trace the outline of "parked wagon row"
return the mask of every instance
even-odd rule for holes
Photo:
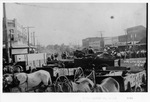
[[[86,84],[81,82],[81,80],[82,78],[86,80],[87,82],[86,83],[92,83],[90,82],[87,81],[87,80],[87,76],[92,75],[93,78],[89,77],[88,78],[89,79],[93,81],[91,82],[94,83],[94,86],[92,87],[96,86],[97,84],[101,84],[105,79],[109,79],[113,78],[114,81],[118,83],[119,87],[119,91],[122,92],[142,91],[146,91],[147,89],[147,78],[146,69],[145,71],[143,67],[143,70],[137,71],[133,73],[130,69],[131,68],[127,67],[114,66],[119,63],[113,59],[110,60],[110,64],[105,58],[105,60],[98,57],[94,58],[92,57],[88,57],[86,58],[82,58],[70,60],[65,59],[65,60],[54,62],[52,62],[46,65],[44,64],[40,65],[42,66],[38,66],[37,65],[36,70],[28,73],[32,73],[35,71],[44,70],[49,73],[52,79],[52,86],[48,86],[50,91],[53,86],[54,91],[53,89],[54,92],[58,91],[63,92],[73,92],[73,89],[72,82],[74,82],[74,85],[85,85],[86,87]],[[32,63],[32,66],[34,66],[35,62],[34,60],[29,63],[33,62]],[[27,74],[27,70],[26,69],[23,71],[22,72]],[[26,61],[25,59],[24,63],[28,63],[29,64],[28,60]],[[139,61],[144,64],[145,62],[143,61]],[[103,62],[107,62],[109,64],[107,64]],[[125,63],[127,62],[129,61],[125,61]],[[25,68],[24,66],[23,70]],[[14,73],[15,72],[11,73],[14,74]],[[131,61],[134,62],[136,61]],[[92,91],[93,88],[91,90]]]

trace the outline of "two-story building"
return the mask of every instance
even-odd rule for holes
[[[9,50],[10,54],[9,52],[11,58],[14,60],[14,58],[15,60],[14,55],[19,54],[27,54],[28,52],[28,48],[30,47],[28,47],[27,32],[25,28],[18,23],[16,19],[12,19],[14,20],[8,20],[6,21],[7,25],[7,39],[6,38],[6,34],[4,31],[3,34],[3,55],[4,59],[7,53],[5,53],[6,49],[6,42],[8,45]]]
[[[113,41],[111,42],[116,44],[115,45],[119,47],[119,49],[124,50],[127,48],[127,49],[130,48],[133,50],[140,49],[146,49],[146,28],[144,26],[141,25],[132,27],[126,29],[126,34],[118,36],[118,39],[117,37],[115,42]]]
[[[87,48],[91,47],[95,50],[98,51],[102,49],[103,49],[104,46],[104,42],[103,38],[99,37],[88,37],[90,38],[83,39],[82,42],[82,46],[83,48]]]

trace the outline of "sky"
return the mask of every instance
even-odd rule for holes
[[[125,34],[125,29],[131,27],[139,25],[142,25],[146,27],[146,4],[144,3],[25,3],[21,4],[11,3],[6,3],[6,15],[8,19],[12,19],[16,18],[18,23],[24,26],[24,27],[29,26],[34,26],[35,28],[30,29],[30,32],[35,32],[36,38],[42,45],[57,44],[82,44],[82,39],[84,39],[88,37],[99,37],[101,36],[100,31],[102,31],[103,37],[111,37]],[[112,16],[115,18],[111,19],[111,17]]]

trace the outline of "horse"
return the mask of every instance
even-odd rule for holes
[[[12,83],[13,79],[12,78],[12,74],[4,74],[3,77],[3,92],[10,92],[11,90]]]
[[[9,65],[8,65],[4,67],[3,70],[3,74],[9,73],[13,73],[14,71],[13,66]]]
[[[74,75],[74,82],[78,80],[79,78],[84,77],[85,77],[83,69],[80,67],[79,67],[75,70]]]
[[[40,70],[29,74],[23,73],[18,73],[12,74],[7,77],[5,77],[5,83],[7,82],[8,84],[14,87],[17,87],[20,91],[21,92],[27,92],[31,91],[35,89],[35,90],[42,87],[40,86],[43,86],[45,91],[46,89],[49,85],[52,85],[52,82],[51,77],[49,72],[42,70]]]
[[[87,76],[85,77],[91,80],[94,84],[94,87],[91,88],[92,92],[119,92],[120,90],[120,85],[119,84],[114,78],[110,77],[106,78],[101,81],[101,84],[96,84],[96,82],[95,78],[96,80],[95,75],[95,71],[93,68],[93,71]]]
[[[93,91],[96,92],[120,92],[120,85],[119,84],[114,78],[108,77],[109,78],[104,78],[106,79],[102,80],[101,84],[96,84]]]
[[[91,88],[95,86],[94,85],[93,81],[84,75],[84,72],[82,68],[80,67],[78,67],[75,72],[74,75],[74,81],[70,81],[70,83],[68,82],[71,87],[72,87],[72,91],[75,92],[91,92]]]
[[[60,76],[56,79],[55,83],[47,88],[47,91],[50,92],[91,92],[90,87],[93,86],[93,82],[89,80],[90,79],[84,77],[84,75],[83,71],[81,67],[79,67],[79,69],[78,67],[74,73],[74,79],[73,81],[69,80],[66,76]]]
[[[83,78],[83,77],[79,79],[75,82],[71,81],[71,85],[72,85],[73,92],[92,92],[91,89],[93,86],[94,88],[94,84],[90,79],[86,78]]]
[[[10,73],[10,74],[23,72],[23,67],[19,65],[8,65],[3,68],[3,73],[6,74],[6,73]]]
[[[76,82],[76,79],[74,83],[72,83],[74,90],[74,91],[89,92],[119,92],[120,90],[120,86],[119,84],[114,78],[110,77],[106,78],[103,80],[102,80],[101,84],[96,84],[95,79],[95,71],[93,68],[93,70],[90,74],[85,77],[86,76],[80,77],[78,78]],[[77,72],[79,71],[80,73],[80,70],[75,71]]]

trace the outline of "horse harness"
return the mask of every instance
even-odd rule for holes
[[[24,84],[26,83],[27,87],[25,89],[26,92],[28,88],[28,75],[26,73],[26,80],[22,83],[20,84],[19,82],[19,85],[17,85],[17,89],[18,87],[19,91],[22,91],[20,87],[19,86]],[[13,75],[14,77],[14,74]],[[15,78],[14,79],[15,81]]]

